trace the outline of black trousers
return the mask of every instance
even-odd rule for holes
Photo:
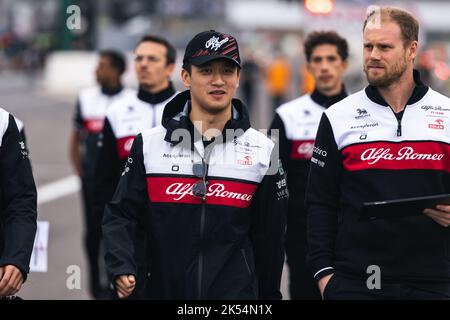
[[[341,275],[334,274],[330,279],[324,291],[324,299],[327,300],[450,300],[450,283],[434,284],[391,282],[382,281],[379,289],[368,289],[365,279],[360,279],[345,277]]]
[[[86,177],[82,179],[82,194],[85,226],[84,233],[84,246],[87,254],[89,273],[89,288],[91,293],[97,298],[97,295],[104,289],[101,288],[100,277],[99,259],[102,234],[102,222],[103,212],[95,212],[92,205],[93,199],[93,178]],[[101,271],[106,275],[106,269]]]
[[[289,281],[290,300],[321,300],[321,294],[310,270],[307,265],[306,259],[307,251],[306,228],[306,221],[288,214],[287,229],[285,247],[290,276]]]

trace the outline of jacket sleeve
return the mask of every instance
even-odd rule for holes
[[[74,128],[78,131],[83,129],[84,123],[81,111],[81,107],[79,98],[78,98],[76,103],[75,110],[73,117],[73,120]]]
[[[258,277],[259,299],[270,300],[277,300],[281,299],[280,286],[281,277],[284,260],[284,238],[286,219],[288,192],[286,185],[286,180],[281,161],[272,156],[272,160],[279,164],[277,173],[272,175],[266,174],[254,195],[252,203],[250,207],[251,213],[251,239],[254,249],[256,273]]]
[[[23,127],[21,131],[20,129],[20,137],[23,142],[24,142],[25,146],[27,145],[27,140],[25,131],[25,127]]]
[[[272,138],[279,137],[275,141],[278,145],[280,158],[282,162],[284,169],[287,169],[288,161],[291,149],[292,141],[288,139],[286,135],[286,131],[284,123],[278,113],[275,113],[275,116],[272,122],[270,129],[270,134]],[[278,130],[278,134],[276,136],[272,130]]]
[[[105,120],[104,127],[101,134],[100,134],[98,146],[100,148],[94,174],[94,185],[93,210],[101,216],[104,210],[105,204],[111,200],[118,183],[122,169],[123,171],[122,163],[119,159],[116,143],[116,138],[109,121],[107,117]]]
[[[148,198],[146,178],[142,149],[142,136],[138,135],[134,141],[129,157],[112,200],[106,205],[103,220],[103,231],[105,247],[105,260],[108,271],[112,276],[112,279],[120,275],[127,274],[137,275],[137,267],[135,259],[137,223],[143,220],[139,217],[148,210]]]
[[[342,163],[339,151],[337,147],[331,125],[325,113],[324,112],[320,122],[313,152],[306,195],[307,219],[308,261],[310,265],[315,279],[318,280],[324,276],[333,273],[333,265],[334,247],[338,223],[338,214],[340,198],[340,180],[342,169]]]
[[[0,259],[0,265],[14,265],[20,269],[25,279],[29,269],[29,264],[33,247],[36,230],[37,209],[37,197],[35,184],[28,156],[28,152],[25,145],[21,139],[14,119],[10,114],[8,127],[2,139],[0,150],[0,184],[2,196],[1,212],[0,213],[1,217],[0,224],[3,231],[3,237],[4,247]]]

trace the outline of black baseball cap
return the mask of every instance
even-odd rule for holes
[[[194,65],[198,66],[213,60],[224,58],[233,61],[241,69],[239,50],[237,41],[233,36],[212,30],[199,33],[190,40],[186,48],[183,60],[183,68],[187,69],[187,65]]]

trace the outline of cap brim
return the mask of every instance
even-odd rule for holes
[[[207,56],[203,56],[192,58],[189,61],[192,65],[199,66],[211,61],[221,59],[225,59],[234,62],[237,66],[238,68],[242,68],[241,67],[240,63],[236,60],[228,56],[218,55],[211,55]]]

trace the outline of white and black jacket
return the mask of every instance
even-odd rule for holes
[[[110,90],[99,86],[86,88],[81,91],[78,97],[74,117],[74,126],[80,135],[82,164],[84,171],[84,178],[93,178],[99,150],[98,145],[99,137],[103,129],[106,112],[116,101],[129,101],[136,96],[136,91],[131,89],[120,87],[114,90]]]
[[[325,96],[316,89],[311,94],[307,94],[286,103],[277,108],[275,116],[271,126],[271,130],[278,130],[278,139],[280,154],[280,158],[287,173],[287,181],[289,192],[289,203],[287,227],[288,238],[297,239],[306,237],[303,231],[306,227],[306,218],[305,195],[310,162],[317,129],[323,112],[330,106],[346,97],[346,92],[344,86],[340,93],[334,96]]]
[[[171,83],[170,86],[161,92],[155,94],[151,94],[141,88],[136,94],[127,95],[116,101],[108,108],[103,129],[100,138],[98,159],[96,165],[94,183],[94,192],[95,196],[94,205],[96,209],[103,211],[105,204],[111,199],[123,169],[133,141],[137,134],[147,129],[160,125],[164,108],[167,102],[175,96],[176,92]]]
[[[331,106],[322,116],[314,148],[307,192],[309,259],[316,279],[334,272],[367,279],[367,268],[372,265],[380,267],[382,278],[386,280],[421,282],[450,282],[450,229],[443,227],[425,215],[407,216],[369,221],[359,218],[362,202],[378,201],[450,193],[450,99],[423,85],[420,81],[418,72],[414,71],[416,86],[403,112],[396,115],[372,85]]]
[[[25,279],[29,271],[29,265],[35,236],[37,212],[36,213],[37,198],[35,185],[28,156],[28,152],[19,132],[13,116],[4,110],[0,108],[0,207],[0,266],[9,265],[14,265],[19,268]]]
[[[234,134],[225,136],[223,144],[217,139],[206,147],[199,134],[192,140],[184,135],[188,132],[191,138],[195,130],[188,117],[190,92],[186,91],[177,95],[164,109],[163,125],[144,132],[135,139],[130,156],[112,201],[106,207],[103,228],[106,250],[106,265],[113,276],[125,274],[136,274],[136,264],[134,260],[134,246],[137,223],[145,219],[152,253],[148,256],[150,266],[149,297],[160,299],[280,299],[280,281],[284,258],[283,245],[287,191],[283,170],[274,150],[274,143],[264,135],[251,128],[246,110],[239,100],[233,99],[233,119],[227,122],[225,129],[233,129]],[[193,164],[200,162],[205,153],[209,154],[209,165],[206,178],[208,182],[206,200],[192,195],[192,185],[201,179],[193,175]]]

